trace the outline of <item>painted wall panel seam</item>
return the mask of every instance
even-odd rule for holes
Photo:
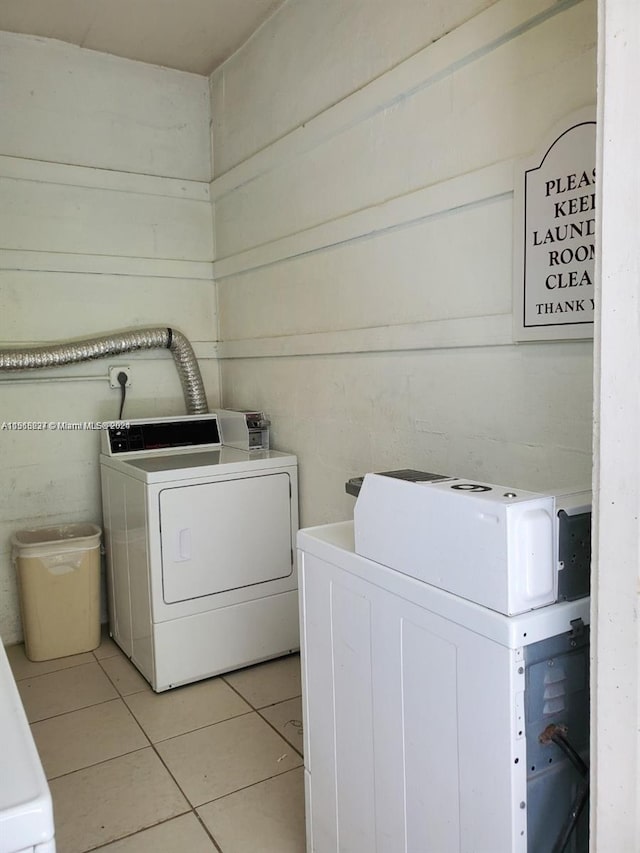
[[[213,265],[214,278],[221,279],[300,255],[306,254],[397,227],[405,226],[468,206],[513,194],[513,177],[514,161],[508,160],[419,189],[287,236],[215,261]]]
[[[172,177],[162,177],[140,173],[51,162],[5,155],[0,155],[0,177],[12,179],[73,186],[80,188],[92,188],[131,193],[180,198],[210,203],[210,184],[203,181],[184,180]]]
[[[312,332],[304,334],[246,340],[220,341],[218,345],[218,355],[219,359],[252,358],[369,352],[386,352],[454,348],[464,348],[512,345],[511,313],[483,317],[462,318],[364,329],[354,329],[329,332]]]
[[[73,274],[88,274],[130,276],[156,278],[172,278],[184,280],[204,280],[213,282],[213,267],[210,261],[198,261],[88,254],[80,253],[47,252],[36,250],[16,250],[0,248],[0,271],[62,272]]]
[[[524,3],[519,0],[500,0],[486,10],[405,60],[358,90],[268,145],[211,182],[211,197],[214,202],[260,176],[289,164],[295,158],[307,152],[336,135],[390,107],[484,56],[509,41],[536,27],[549,18],[561,13],[584,0],[540,0]]]

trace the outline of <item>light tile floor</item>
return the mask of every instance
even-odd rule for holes
[[[297,654],[156,695],[115,644],[106,636],[95,652],[38,664],[27,660],[22,644],[6,650],[52,792],[58,853],[82,853],[98,849],[107,853],[305,853],[300,670]]]

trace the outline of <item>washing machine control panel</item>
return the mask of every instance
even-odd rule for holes
[[[216,414],[129,421],[127,425],[109,428],[103,435],[102,452],[108,455],[132,454],[183,448],[216,448],[221,446],[220,433]]]

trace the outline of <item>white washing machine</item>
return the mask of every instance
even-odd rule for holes
[[[299,532],[307,853],[545,853],[554,849],[582,853],[588,851],[588,816],[585,803],[589,734],[589,636],[590,600],[581,580],[589,575],[590,493],[535,494],[509,488],[410,471],[398,471],[386,476],[367,474],[356,504],[354,520],[305,530]],[[556,736],[561,731],[572,744],[571,757]],[[557,600],[544,602],[550,587]]]
[[[221,445],[216,414],[131,421],[127,429],[110,429],[104,432],[100,457],[111,635],[157,692],[292,652],[299,647],[295,537],[298,525],[297,459],[294,455],[273,451],[245,451]]]
[[[50,791],[5,650],[0,639],[0,748],[2,752],[2,771],[0,775],[0,853],[56,853],[53,811]]]

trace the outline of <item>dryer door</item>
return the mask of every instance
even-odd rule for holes
[[[161,544],[162,548],[163,594],[165,603],[173,603],[262,583],[289,576],[293,570],[289,474],[280,473],[163,489],[160,493]]]

